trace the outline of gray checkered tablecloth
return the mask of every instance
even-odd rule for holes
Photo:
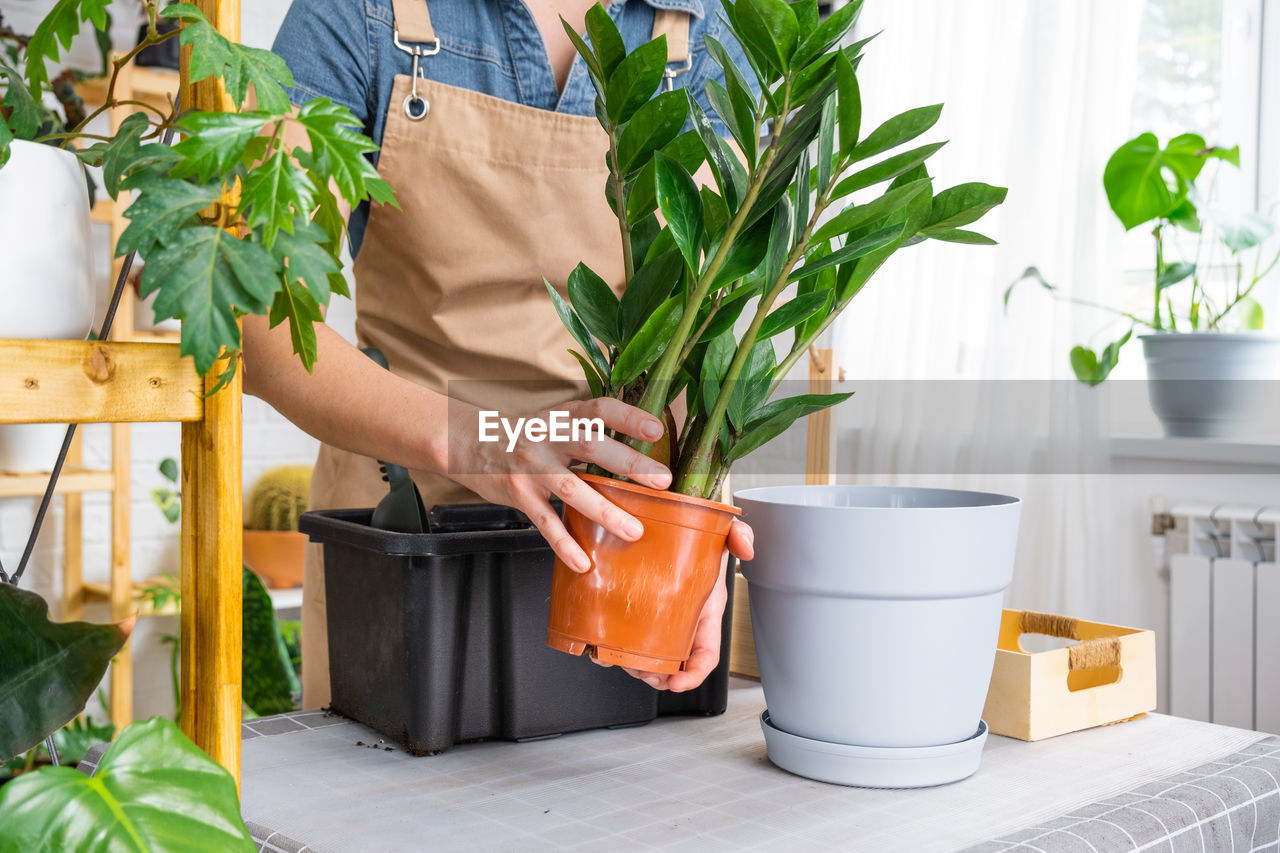
[[[1280,851],[1280,737],[1272,736],[1222,758],[1075,809],[1062,816],[970,848],[964,853],[1095,853],[1099,851],[1152,851],[1156,853],[1191,853]]]
[[[959,784],[920,790],[867,790],[822,784],[787,774],[768,763],[758,722],[764,699],[758,685],[738,682],[731,691],[729,712],[714,718],[662,719],[641,728],[581,733],[543,742],[464,744],[432,758],[414,758],[362,725],[319,711],[246,721],[243,731],[243,811],[259,849],[268,853],[339,853],[343,851],[556,850],[740,850],[954,851],[1067,853],[1071,851],[1280,851],[1280,738],[1160,715],[1034,743],[990,737],[979,773]]]

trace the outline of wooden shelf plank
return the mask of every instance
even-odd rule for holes
[[[64,468],[55,487],[55,494],[76,494],[86,492],[110,492],[114,486],[114,477],[112,471],[77,468]],[[0,471],[0,498],[43,496],[49,478],[49,473],[20,473]]]
[[[90,212],[91,221],[100,224],[110,224],[112,220],[114,209],[114,203],[108,198],[97,199],[92,206]]]
[[[130,100],[139,100],[160,108],[170,107],[179,87],[179,76],[177,72],[169,69],[139,67],[135,65],[131,70]],[[82,81],[76,88],[81,98],[88,104],[101,104],[106,100],[108,77],[99,77]],[[125,97],[117,88],[117,98]]]
[[[0,423],[185,422],[200,420],[204,410],[204,385],[189,358],[179,357],[177,344],[157,343],[0,339]]]

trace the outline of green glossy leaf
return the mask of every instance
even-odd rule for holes
[[[655,155],[655,182],[658,207],[690,269],[698,270],[703,227],[702,205],[696,184],[684,167],[666,155],[659,153]]]
[[[886,191],[883,195],[865,204],[857,204],[849,205],[815,232],[812,238],[813,242],[820,242],[849,233],[866,224],[886,218],[896,211],[906,207],[914,198],[930,187],[930,180],[922,179]]]
[[[780,76],[790,68],[791,59],[797,47],[799,27],[795,12],[784,0],[740,0],[736,5],[736,32],[744,48],[753,54],[757,62],[776,76]]]
[[[567,301],[544,276],[543,281],[551,297],[555,308],[564,326],[603,376],[608,375],[610,370],[607,360],[599,345]]]
[[[689,113],[693,128],[703,145],[703,154],[710,167],[718,190],[731,209],[736,209],[744,192],[745,180],[740,183],[735,179],[735,175],[746,174],[741,172],[741,165],[716,132],[713,124],[689,89],[684,89],[689,105]]]
[[[100,158],[104,188],[112,198],[118,198],[126,177],[157,167],[157,177],[161,176],[181,158],[182,154],[174,148],[160,143],[141,144],[141,137],[152,130],[147,117],[144,113],[133,113],[124,120],[109,143],[94,146],[93,153]]]
[[[1004,202],[1008,189],[975,182],[953,186],[935,195],[929,220],[922,231],[929,236],[938,231],[949,231],[972,223],[980,219],[990,210]]]
[[[793,197],[791,201],[794,214],[793,235],[792,240],[797,243],[801,242],[809,223],[811,212],[811,201],[812,193],[808,181],[804,180],[793,181]],[[807,149],[802,153],[797,166],[797,175],[810,175],[809,158],[809,153]]]
[[[578,32],[573,29],[565,19],[561,17],[562,28],[583,60],[594,88],[601,99],[605,96],[607,78],[601,66],[595,51],[590,47]],[[607,130],[607,125],[603,123]]]
[[[816,29],[821,19],[817,0],[788,0],[797,18],[799,36],[801,40]]]
[[[3,168],[8,162],[12,153],[12,149],[11,144],[14,139],[13,135],[8,125],[1,114],[0,116],[0,168]]]
[[[618,169],[623,174],[628,174],[645,164],[654,152],[671,142],[679,135],[686,121],[688,110],[688,100],[683,92],[671,91],[662,93],[642,105],[623,129],[618,142]]]
[[[605,397],[604,379],[591,362],[575,350],[569,350],[570,354],[576,359],[581,366],[591,394],[593,398]]]
[[[167,457],[159,463],[158,468],[159,473],[172,483],[178,483],[179,469],[177,461],[171,457]]]
[[[793,65],[798,66],[806,65],[839,43],[854,24],[862,6],[862,0],[855,0],[844,5],[826,18],[820,25],[801,41],[793,56]]]
[[[0,57],[0,76],[8,80],[0,105],[8,114],[7,119],[0,111],[0,124],[5,124],[15,137],[29,140],[35,138],[45,120],[45,114],[40,104],[36,101],[18,69]]]
[[[107,25],[107,10],[110,0],[57,0],[40,21],[27,43],[25,51],[25,71],[32,90],[39,93],[50,84],[45,60],[55,64],[59,62],[62,50],[70,49],[73,38],[80,32],[82,23],[90,23],[95,29],[104,30]]]
[[[946,242],[970,245],[990,246],[997,245],[997,241],[980,233],[957,229],[941,231],[928,231],[929,239]]]
[[[758,336],[762,341],[805,322],[810,318],[818,314],[826,314],[832,304],[832,293],[828,291],[812,292],[799,295],[768,315],[762,324]]]
[[[702,405],[704,411],[709,413],[713,408],[718,397],[728,368],[736,350],[737,342],[731,329],[727,329],[713,337],[707,344],[699,379]]]
[[[704,252],[708,257],[712,256],[724,234],[726,226],[730,218],[728,208],[724,201],[711,187],[704,185],[699,188],[699,194],[702,205],[704,222],[703,245]]]
[[[841,53],[836,56],[839,132],[839,153],[842,159],[850,156],[857,146],[860,129],[862,108],[860,90],[855,69],[847,56]]]
[[[708,80],[705,91],[709,102],[741,149],[749,154],[754,154],[758,141],[754,139],[755,129],[755,118],[752,105],[749,100],[736,99],[729,91],[716,80]]]
[[[377,145],[351,128],[359,124],[348,109],[324,97],[307,101],[299,110],[295,120],[304,127],[311,149],[295,148],[292,154],[301,166],[327,180],[332,179],[342,196],[353,206],[360,204],[367,197],[379,203],[394,203],[394,194],[364,155],[377,150]]]
[[[227,172],[241,160],[250,141],[257,138],[269,116],[266,112],[199,112],[186,115],[178,121],[179,129],[188,135],[173,148],[184,159],[171,171],[174,177],[195,176],[201,184]]]
[[[607,117],[615,124],[621,124],[631,119],[641,106],[649,100],[661,83],[666,66],[667,50],[666,39],[664,35],[638,47],[628,55],[608,78],[606,104]]]
[[[257,714],[262,716],[285,713],[295,710],[294,695],[300,692],[301,686],[294,671],[278,625],[272,601],[260,578],[246,565],[242,570],[243,617],[242,634],[242,687],[243,701]]]
[[[113,625],[95,625],[83,622],[52,623],[48,619],[48,605],[40,596],[0,581],[0,667],[0,760],[23,753],[78,714],[101,680],[111,658],[119,651],[127,637],[127,631]],[[7,826],[13,815],[1,808],[0,813],[6,816],[0,827]]]
[[[1274,222],[1259,213],[1248,213],[1237,219],[1220,223],[1219,229],[1222,241],[1233,254],[1256,247],[1271,237],[1275,230]]]
[[[284,151],[278,151],[247,173],[242,185],[239,208],[249,228],[262,227],[263,242],[272,245],[279,230],[292,231],[295,218],[308,216],[315,207],[311,182],[306,173],[296,167]]]
[[[632,382],[655,363],[670,341],[683,313],[683,299],[678,295],[666,300],[643,324],[619,356],[610,375],[612,387],[620,388]]]
[[[170,524],[176,523],[180,520],[181,506],[178,494],[171,489],[159,488],[152,488],[151,493],[152,500]]]
[[[618,314],[618,323],[623,343],[628,342],[644,322],[671,294],[678,284],[685,267],[680,251],[673,249],[654,258],[646,261],[633,277],[621,297]]]
[[[943,104],[935,104],[906,111],[884,122],[856,146],[853,155],[855,160],[867,159],[894,148],[919,136],[932,128],[940,116]]]
[[[919,166],[947,143],[941,142],[926,145],[892,156],[880,162],[854,173],[838,183],[832,194],[832,199],[839,199],[854,192],[897,177]]]
[[[1072,349],[1070,355],[1070,362],[1077,379],[1092,386],[1097,386],[1107,379],[1118,363],[1119,351],[1132,337],[1132,328],[1126,334],[1116,341],[1109,343],[1100,354],[1082,346],[1077,346]]]
[[[797,419],[837,404],[853,395],[849,392],[843,394],[821,395],[804,395],[777,401],[768,406],[777,406],[767,418],[754,418],[742,436],[725,455],[725,461],[730,462],[744,457],[785,432]],[[760,412],[770,411],[769,407],[764,407]]]
[[[598,275],[580,262],[568,276],[568,291],[569,301],[589,332],[608,346],[615,347],[620,345],[619,326],[619,300],[609,285]]]
[[[714,288],[744,277],[758,268],[770,249],[771,223],[767,220],[760,220],[739,234],[731,248],[713,283]]]
[[[834,159],[836,154],[837,95],[833,93],[827,97],[822,109],[818,143],[816,168],[819,190],[824,190],[830,184]],[[808,185],[808,180],[802,180],[801,183]]]
[[[769,238],[769,243],[764,263],[764,284],[766,289],[772,288],[781,276],[788,260],[792,248],[791,233],[791,211],[789,203],[784,199],[775,207]]]
[[[240,313],[266,313],[280,284],[278,262],[264,246],[239,240],[224,230],[211,226],[194,226],[182,230],[182,239],[150,255],[142,274],[140,296],[157,295],[154,304],[157,317],[182,319],[180,354],[193,356],[198,373],[208,373],[223,348],[238,350],[241,338],[236,320]]]
[[[750,415],[763,403],[768,394],[771,383],[771,373],[776,365],[775,354],[772,342],[768,340],[757,340],[748,355],[742,369],[731,390],[727,410],[728,418],[735,430],[740,431],[745,428]]]
[[[624,60],[627,52],[619,30],[604,6],[598,3],[587,11],[585,18],[586,31],[599,59],[604,79],[609,79]]]
[[[850,243],[826,257],[812,261],[793,271],[788,278],[792,282],[817,273],[822,270],[849,262],[870,254],[875,251],[888,246],[903,235],[904,229],[903,225],[891,225]]]
[[[752,86],[735,61],[722,44],[710,35],[704,37],[708,52],[723,71],[730,91],[738,89],[748,94],[748,99],[754,102],[758,87]],[[776,107],[773,103],[769,92],[766,88],[763,93],[770,108],[776,111]],[[752,156],[751,163],[755,162]]]
[[[1155,134],[1144,133],[1120,146],[1109,159],[1104,170],[1103,182],[1110,206],[1127,230],[1171,214],[1187,197],[1189,190],[1205,163],[1203,138],[1193,134],[1185,134],[1172,140],[1162,149]]]
[[[172,721],[157,717],[130,725],[106,751],[92,777],[71,767],[48,767],[18,777],[0,788],[0,813],[6,816],[0,828],[0,851],[127,851],[131,853],[252,853],[256,848],[241,818],[234,778],[183,735]]]
[[[1156,282],[1157,291],[1161,291],[1190,277],[1195,273],[1196,265],[1190,262],[1176,262],[1166,265],[1158,276]]]
[[[287,114],[291,108],[288,96],[283,87],[294,85],[294,79],[285,62],[269,50],[245,46],[232,41],[219,33],[196,7],[189,3],[176,3],[161,10],[160,16],[181,21],[185,24],[180,37],[181,45],[191,48],[189,67],[190,78],[193,83],[211,77],[221,78],[228,94],[237,107],[243,107],[249,86],[253,85],[258,107],[262,110],[277,115]]]
[[[744,309],[749,299],[760,294],[762,279],[758,279],[756,283],[751,285],[744,284],[726,296],[715,310],[715,315],[700,338],[702,342],[710,341],[727,330],[731,330]]]
[[[200,211],[216,202],[221,192],[219,185],[200,185],[181,180],[158,177],[140,186],[138,196],[124,213],[129,222],[116,247],[117,257],[135,250],[147,257],[155,247],[170,244],[176,240],[181,229]]]

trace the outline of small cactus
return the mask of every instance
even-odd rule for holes
[[[252,530],[270,530],[283,531],[296,530],[299,514],[306,512],[312,471],[311,466],[295,465],[276,468],[265,473],[255,484],[250,494],[246,527]]]

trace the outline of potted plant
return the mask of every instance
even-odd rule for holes
[[[302,584],[306,537],[297,530],[298,518],[307,508],[312,469],[309,465],[280,466],[263,474],[251,489],[247,506],[247,516],[243,536],[245,562],[273,588],[288,588]]]
[[[186,738],[171,721],[159,717],[129,725],[103,755],[93,778],[69,766],[44,766],[17,776],[0,787],[0,851],[44,849],[254,850],[253,842],[241,818],[235,780]],[[0,642],[7,652],[0,660],[0,761],[21,754],[42,741],[52,746],[52,735],[78,714],[101,679],[112,656],[121,648],[132,628],[133,619],[121,625],[95,625],[82,622],[50,623],[45,602],[37,595],[0,582]],[[163,791],[164,808],[156,808],[157,791]]]
[[[338,256],[346,225],[338,210],[339,196],[354,207],[367,200],[394,204],[392,193],[365,156],[377,146],[353,129],[360,124],[348,110],[324,98],[312,99],[294,111],[284,88],[294,83],[288,68],[275,54],[228,41],[190,4],[142,0],[148,28],[136,48],[109,63],[106,104],[87,114],[70,112],[52,123],[41,105],[54,84],[47,72],[85,23],[104,33],[108,22],[103,4],[93,0],[60,0],[28,38],[19,41],[0,67],[0,181],[22,182],[23,195],[3,191],[0,214],[30,218],[43,199],[72,197],[23,165],[33,150],[59,163],[58,179],[66,187],[83,178],[71,157],[100,168],[103,188],[113,198],[134,195],[124,217],[130,221],[115,250],[118,256],[136,252],[148,260],[138,287],[141,298],[153,297],[156,320],[181,319],[181,353],[192,357],[201,375],[223,360],[220,377],[229,381],[237,367],[241,339],[237,318],[249,313],[269,315],[272,325],[288,322],[295,351],[309,370],[317,355],[314,325],[333,293],[348,295]],[[91,133],[88,124],[114,103],[116,82],[122,69],[143,51],[174,39],[190,49],[190,80],[221,79],[238,113],[146,108],[126,118],[110,137]],[[4,277],[20,287],[48,264],[49,242],[45,239],[5,245],[6,263],[24,275]],[[75,236],[88,228],[87,205],[78,198],[47,228],[49,234]],[[300,124],[311,141],[311,152],[283,144],[285,125]],[[78,283],[87,274],[73,251],[59,243]],[[252,82],[257,108],[243,110]],[[162,141],[167,133],[178,133],[182,140],[172,147]],[[82,335],[88,319],[80,318],[70,334]]]
[[[1258,211],[1235,217],[1213,205],[1211,195],[1196,183],[1211,160],[1239,167],[1239,149],[1208,145],[1199,134],[1181,134],[1162,146],[1154,133],[1144,133],[1124,143],[1110,157],[1102,177],[1109,204],[1126,230],[1150,225],[1154,251],[1152,301],[1146,314],[1075,299],[1045,280],[1038,269],[1030,268],[1004,292],[1006,310],[1013,288],[1025,279],[1037,282],[1056,299],[1100,309],[1119,317],[1126,329],[1100,351],[1078,345],[1070,351],[1071,366],[1078,380],[1095,386],[1103,382],[1117,365],[1121,350],[1138,330],[1146,359],[1150,402],[1169,437],[1219,437],[1232,434],[1249,422],[1265,395],[1247,381],[1280,379],[1280,338],[1262,335],[1263,309],[1253,294],[1280,262],[1280,254],[1264,253],[1264,244],[1275,232],[1273,220]],[[1193,243],[1193,248],[1179,247],[1180,240]]]
[[[669,492],[652,490],[593,471],[581,475],[594,489],[643,521],[645,534],[627,544],[567,506],[565,526],[592,560],[592,570],[579,574],[556,562],[547,643],[564,651],[654,672],[678,672],[689,654],[698,613],[716,581],[729,525],[737,510],[720,499],[730,465],[785,431],[796,419],[847,399],[848,393],[771,398],[792,367],[896,251],[927,239],[983,245],[994,241],[966,228],[1004,200],[1005,189],[969,182],[936,193],[924,163],[943,143],[903,146],[927,132],[939,118],[941,104],[909,110],[873,128],[864,127],[856,68],[866,41],[844,45],[861,4],[854,1],[821,21],[814,1],[742,0],[722,3],[729,28],[744,48],[751,68],[739,69],[713,38],[706,48],[724,69],[726,85],[709,81],[705,94],[743,155],[740,160],[687,91],[657,93],[667,57],[661,39],[626,53],[608,15],[599,5],[586,15],[591,46],[571,32],[597,90],[597,114],[610,139],[608,201],[619,223],[625,271],[620,297],[599,276],[581,264],[568,279],[567,299],[547,284],[562,320],[580,346],[579,359],[593,395],[619,397],[660,418],[682,396],[688,413],[683,425],[667,434],[674,479]],[[715,184],[699,188],[691,174],[705,161]],[[628,439],[641,452],[652,452],[652,445]]]

